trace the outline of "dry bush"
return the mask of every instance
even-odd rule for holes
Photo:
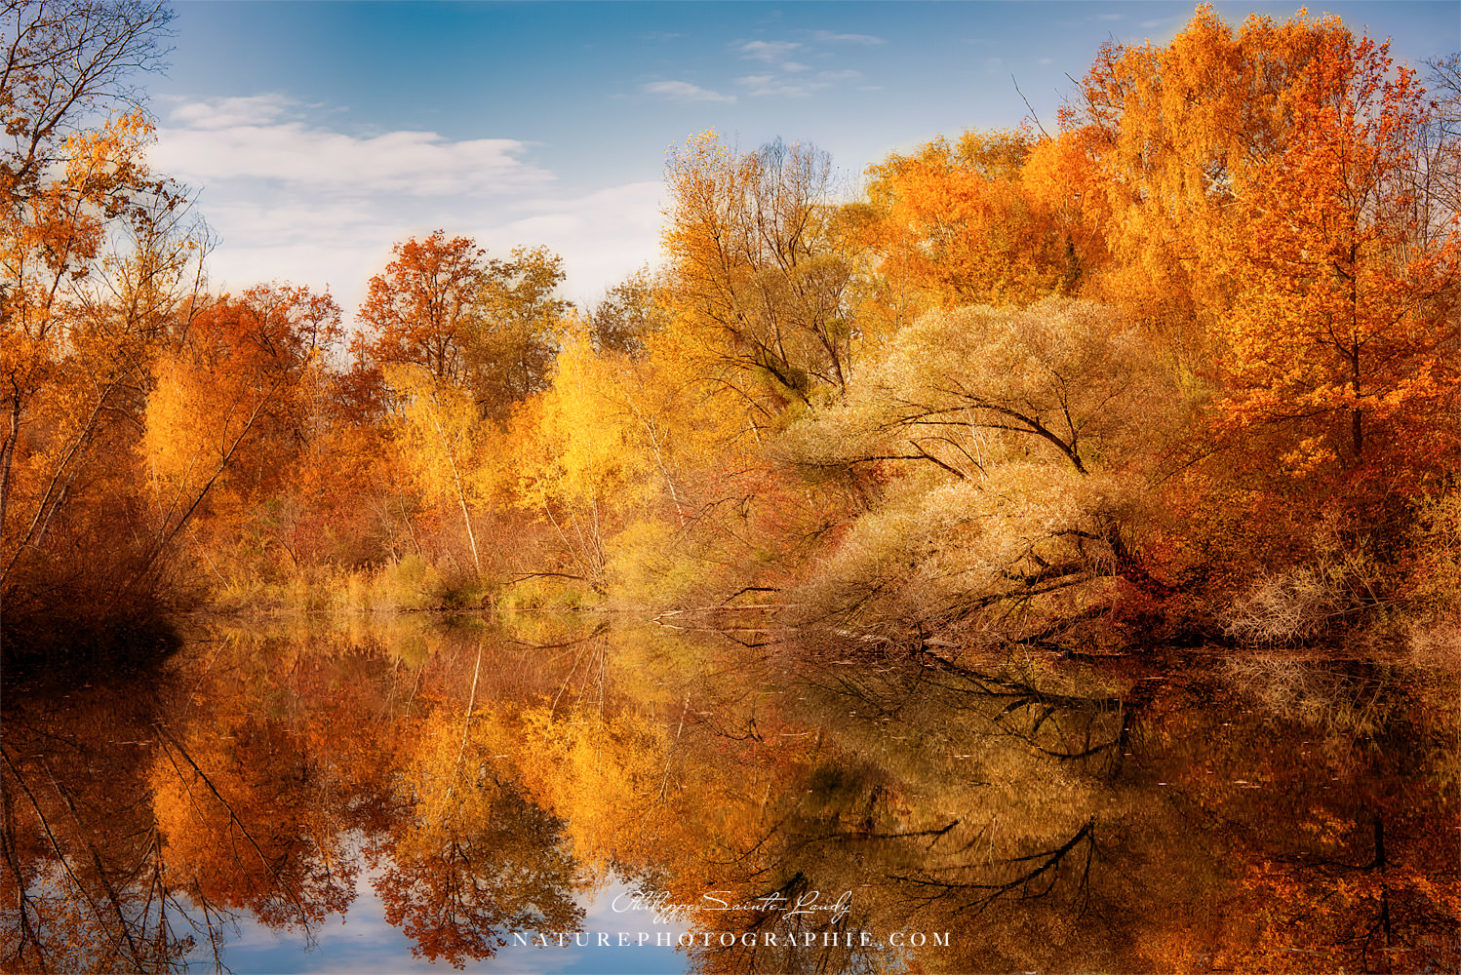
[[[1329,579],[1309,567],[1265,574],[1255,581],[1218,616],[1226,636],[1244,643],[1272,645],[1302,642],[1321,634],[1343,610],[1346,598]]]

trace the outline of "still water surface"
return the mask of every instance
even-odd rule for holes
[[[1116,659],[871,659],[838,646],[547,618],[509,632],[408,618],[334,625],[199,624],[184,649],[154,672],[63,688],[8,685],[4,703],[0,958],[6,971],[411,971],[457,967],[497,972],[1456,971],[1461,965],[1456,672],[1407,660],[1228,659],[1216,653]]]

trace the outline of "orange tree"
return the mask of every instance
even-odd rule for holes
[[[1176,377],[1190,434],[1174,451],[1165,482],[1172,520],[1159,532],[1217,593],[1259,572],[1305,561],[1348,558],[1357,547],[1391,560],[1404,500],[1431,489],[1456,459],[1458,226],[1434,215],[1435,181],[1445,179],[1445,126],[1409,71],[1393,65],[1385,46],[1354,35],[1336,18],[1250,19],[1234,29],[1204,6],[1170,44],[1104,47],[1083,83],[1077,103],[1062,112],[1063,139],[1086,149],[1073,163],[1089,163],[1094,177],[1082,205],[1104,218],[1109,261],[1086,291],[1132,312],[1143,325],[1154,356]]]
[[[1263,423],[1286,428],[1284,466],[1299,472],[1323,465],[1367,470],[1392,480],[1434,474],[1436,460],[1455,456],[1456,304],[1461,242],[1455,223],[1438,238],[1419,225],[1409,180],[1423,121],[1423,97],[1410,71],[1394,68],[1385,48],[1337,29],[1324,29],[1286,95],[1286,109],[1294,120],[1285,149],[1256,165],[1246,190],[1250,201],[1230,263],[1237,299],[1220,332],[1227,346],[1221,421],[1238,432]]]
[[[1068,214],[1055,199],[1026,183],[1025,172],[1037,142],[1024,131],[983,133],[970,130],[954,146],[939,138],[909,156],[895,155],[871,170],[870,196],[876,218],[871,232],[874,247],[881,255],[879,270],[889,286],[908,284],[940,305],[1025,303],[1049,294],[1072,292],[1081,274],[1076,239]]]

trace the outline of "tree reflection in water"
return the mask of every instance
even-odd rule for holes
[[[1192,655],[1157,663],[958,660],[944,653],[895,662],[783,645],[749,647],[665,632],[539,622],[534,633],[434,629],[424,624],[272,633],[208,632],[158,674],[60,693],[7,687],[3,754],[0,918],[7,971],[164,970],[227,960],[229,939],[244,920],[284,933],[305,951],[330,917],[350,916],[365,881],[418,956],[459,966],[493,956],[518,934],[570,935],[586,924],[584,905],[617,876],[687,909],[686,968],[706,972],[808,971],[1191,970],[1393,971],[1458,967],[1457,705],[1451,675],[1367,662],[1250,661],[1239,667]],[[888,934],[922,932],[930,943],[890,948]]]

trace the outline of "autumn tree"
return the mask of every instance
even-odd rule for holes
[[[0,188],[7,211],[38,194],[48,178],[47,169],[69,157],[64,143],[98,112],[134,102],[128,75],[158,66],[171,15],[165,4],[123,0],[83,0],[64,4],[50,0],[6,0],[3,6],[4,65],[0,69],[0,107],[5,123],[7,145],[0,168]]]
[[[154,215],[145,204],[149,189],[168,208],[176,205],[166,188],[148,175],[142,153],[151,129],[138,112],[114,120],[98,132],[82,128],[101,111],[130,103],[126,81],[131,72],[156,65],[170,15],[164,5],[133,2],[90,2],[65,5],[41,0],[9,0],[3,10],[4,65],[0,67],[0,115],[8,141],[0,157],[0,206],[3,210],[0,250],[4,276],[0,278],[0,373],[4,380],[5,437],[0,443],[0,530],[6,529],[12,474],[28,406],[47,380],[65,342],[66,321],[54,313],[71,292],[65,285],[88,274],[100,253],[106,222],[125,215],[140,223]]]
[[[1299,471],[1338,458],[1351,467],[1387,458],[1389,479],[1457,453],[1454,418],[1457,365],[1457,300],[1461,295],[1461,228],[1454,223],[1438,238],[1421,222],[1409,177],[1417,161],[1425,106],[1412,71],[1394,68],[1385,48],[1330,24],[1315,33],[1315,48],[1296,73],[1285,96],[1293,121],[1284,150],[1256,164],[1244,193],[1249,214],[1242,224],[1243,245],[1233,257],[1234,311],[1220,329],[1230,351],[1224,363],[1224,419],[1242,429],[1257,424],[1281,424],[1289,428],[1283,463]]]
[[[1082,203],[1106,230],[1107,260],[1086,291],[1126,310],[1140,322],[1154,358],[1170,374],[1189,422],[1185,467],[1164,486],[1170,536],[1178,547],[1200,555],[1209,598],[1227,601],[1226,590],[1287,590],[1340,550],[1355,558],[1394,557],[1405,505],[1455,457],[1457,227],[1443,203],[1454,128],[1448,129],[1443,73],[1438,97],[1426,101],[1411,71],[1393,65],[1383,45],[1355,36],[1335,17],[1249,18],[1235,29],[1204,5],[1170,43],[1104,47],[1063,118],[1061,140],[1083,149],[1069,161],[1085,187]],[[1374,586],[1329,573],[1327,586],[1360,590],[1328,593],[1339,605],[1376,597]]]
[[[386,270],[372,278],[360,318],[365,327],[352,344],[356,362],[339,387],[359,418],[385,410],[401,467],[429,505],[444,504],[459,512],[474,571],[480,575],[482,560],[472,511],[491,494],[495,476],[485,448],[489,421],[505,421],[514,405],[547,387],[557,349],[556,329],[570,305],[555,293],[563,278],[561,259],[542,248],[515,248],[507,258],[492,258],[470,238],[436,233],[397,244]]]
[[[368,282],[366,299],[358,314],[364,328],[356,342],[356,354],[368,356],[372,364],[407,363],[423,366],[436,380],[463,383],[468,377],[468,350],[476,328],[475,305],[485,252],[469,238],[459,236],[449,239],[439,229],[424,240],[411,239],[394,245],[392,261]]]
[[[598,304],[591,309],[589,317],[595,347],[601,351],[620,352],[636,356],[644,353],[646,338],[666,327],[670,317],[668,298],[663,284],[647,269],[642,269],[608,290]]]
[[[1444,415],[1448,347],[1455,342],[1456,229],[1419,198],[1414,172],[1421,168],[1436,176],[1431,195],[1444,186],[1445,125],[1425,103],[1412,72],[1394,67],[1383,45],[1354,37],[1336,17],[1282,23],[1254,15],[1235,31],[1204,6],[1168,46],[1105,47],[1085,79],[1078,104],[1063,114],[1068,128],[1083,133],[1096,154],[1117,261],[1104,286],[1112,298],[1137,310],[1155,334],[1178,347],[1180,361],[1225,388],[1224,420],[1241,428],[1277,423],[1290,431],[1279,451],[1296,470],[1344,453],[1353,465],[1365,454],[1365,414],[1381,425],[1408,416],[1409,436],[1425,440],[1424,453],[1446,448],[1422,429]],[[1421,137],[1428,132],[1436,144],[1426,162]]]
[[[1175,418],[1163,408],[1166,383],[1148,359],[1134,324],[1112,310],[1089,302],[1050,298],[1019,311],[977,306],[928,314],[893,337],[844,402],[789,430],[783,446],[792,462],[815,471],[836,471],[870,482],[880,494],[872,508],[851,521],[833,553],[806,584],[814,604],[849,614],[867,626],[946,624],[989,616],[1001,620],[994,633],[1058,634],[1076,620],[1108,611],[1124,587],[1161,590],[1141,564],[1137,534],[1147,474],[1156,467]]]
[[[1093,160],[1098,178],[1092,187],[1103,215],[1113,262],[1100,284],[1099,295],[1133,310],[1179,368],[1202,373],[1212,344],[1206,331],[1230,304],[1231,297],[1221,268],[1235,212],[1232,203],[1252,165],[1284,142],[1285,114],[1279,105],[1287,60],[1303,42],[1291,32],[1260,42],[1256,31],[1274,32],[1273,22],[1254,17],[1239,37],[1204,5],[1185,29],[1166,47],[1105,44],[1084,79],[1075,101],[1061,112],[1065,132],[1076,134]]]
[[[620,504],[639,500],[628,493],[642,455],[630,448],[625,423],[630,419],[612,408],[608,394],[615,381],[613,365],[595,354],[584,328],[569,336],[559,360],[553,387],[518,414],[516,428],[530,443],[519,452],[525,461],[517,497],[525,508],[541,513],[554,530],[577,575],[601,585],[605,560],[604,543]]]
[[[954,145],[940,138],[907,155],[895,155],[870,170],[869,197],[877,217],[872,233],[873,245],[882,255],[879,271],[893,289],[905,282],[941,306],[1024,303],[1052,293],[1073,293],[1082,275],[1076,233],[1065,212],[1028,188],[1022,174],[1037,142],[1027,132],[967,132]]]
[[[679,318],[712,365],[762,419],[772,418],[788,403],[808,404],[821,392],[841,393],[851,377],[857,338],[847,301],[854,270],[848,237],[840,232],[836,208],[831,205],[832,171],[828,155],[810,146],[775,142],[753,153],[737,153],[707,132],[671,153],[666,170],[672,198],[662,239],[668,256],[671,300]]]
[[[372,278],[359,317],[365,327],[355,342],[355,353],[365,369],[396,363],[422,366],[436,381],[468,387],[484,415],[500,418],[511,404],[545,387],[554,354],[553,327],[569,305],[554,293],[564,278],[560,258],[543,249],[516,248],[507,259],[490,258],[472,239],[460,236],[448,239],[440,229],[421,241],[413,238],[396,245],[386,270]]]
[[[292,553],[289,537],[274,533],[262,523],[269,506],[289,491],[301,457],[320,433],[330,377],[326,357],[341,339],[340,310],[331,297],[299,286],[275,285],[254,287],[237,298],[224,296],[197,313],[177,347],[159,357],[154,386],[148,398],[141,451],[148,468],[156,508],[152,559],[153,564],[199,511],[212,511],[209,535],[216,539],[231,538],[257,560],[276,545]],[[243,540],[256,531],[265,535],[251,544]]]
[[[609,540],[628,525],[664,538],[685,527],[699,509],[690,484],[698,465],[707,461],[707,442],[721,432],[697,397],[681,363],[671,362],[652,337],[637,357],[594,347],[600,336],[591,321],[579,321],[565,331],[553,385],[515,416],[516,453],[522,458],[516,499],[527,510],[543,515],[578,573],[600,585],[604,582]]]
[[[125,462],[149,379],[149,365],[196,289],[202,237],[189,221],[185,199],[175,186],[149,172],[144,159],[152,128],[138,109],[106,116],[134,105],[128,75],[157,63],[169,15],[163,5],[125,2],[15,2],[4,4],[0,104],[7,136],[0,157],[0,491],[0,600],[12,607],[45,576],[52,593],[107,586],[132,570],[120,564],[135,555],[128,544],[113,544],[132,513],[129,496],[135,489]],[[45,607],[29,602],[20,609],[40,612]]]
[[[480,575],[482,564],[471,512],[481,494],[479,472],[485,436],[484,423],[467,391],[437,378],[425,366],[394,363],[386,369],[385,378],[398,401],[393,423],[395,441],[405,466],[428,502],[446,504],[459,509],[474,570]]]
[[[572,306],[555,292],[565,278],[561,258],[542,247],[516,247],[507,259],[489,259],[477,296],[485,324],[474,345],[474,387],[487,415],[501,416],[510,405],[546,388],[551,380],[552,367],[557,350],[556,331],[560,320]]]

